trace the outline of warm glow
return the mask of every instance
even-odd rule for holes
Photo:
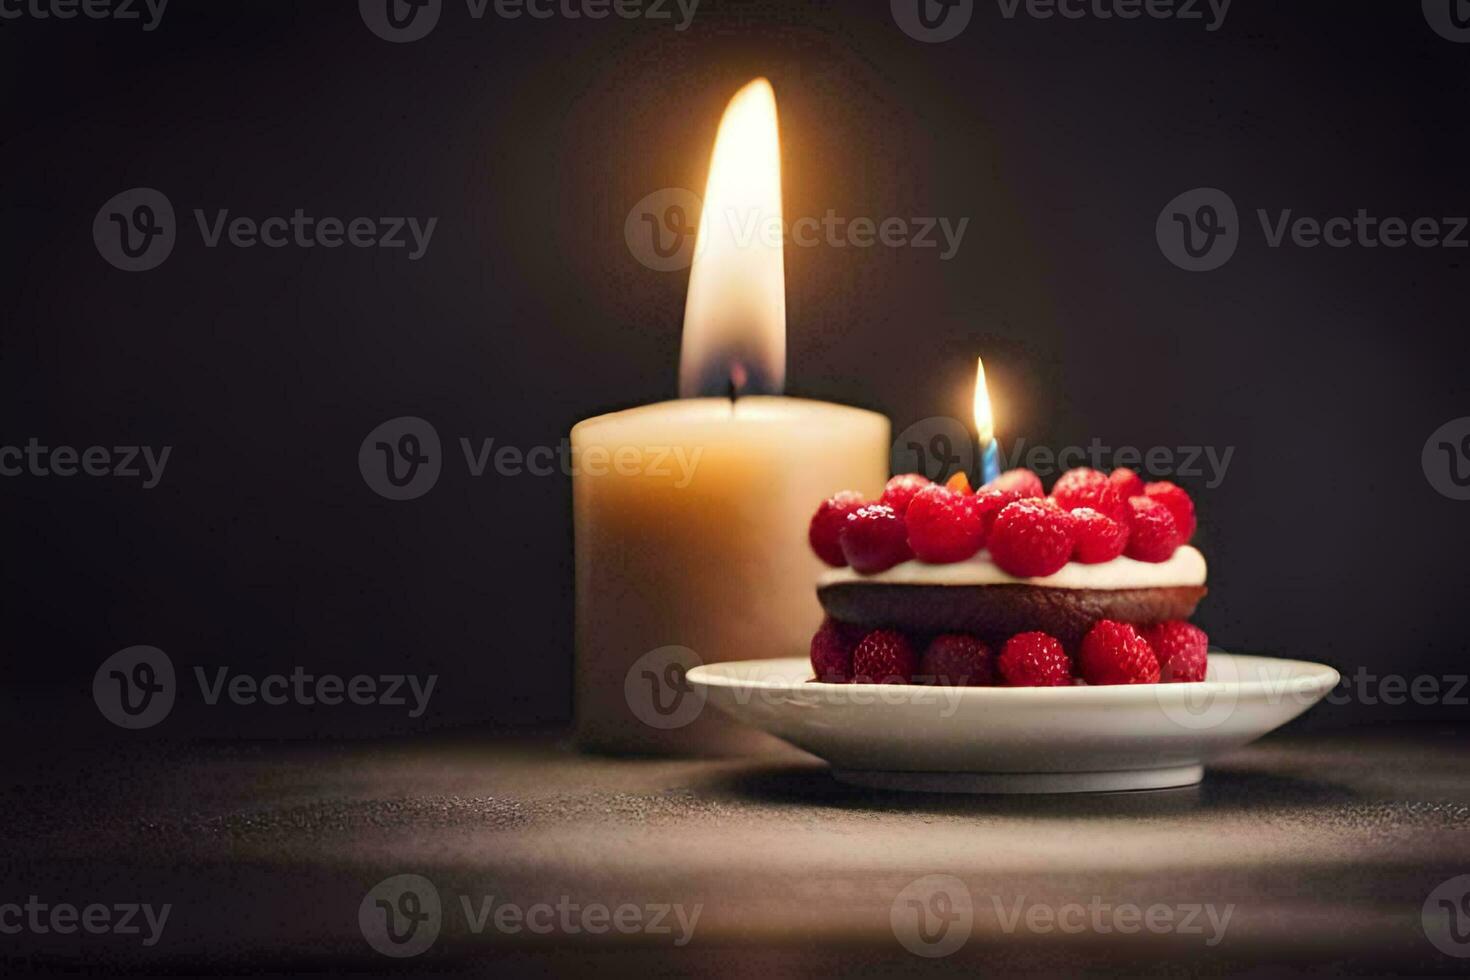
[[[983,359],[977,358],[977,375],[973,407],[975,424],[979,442],[982,447],[989,443],[994,437],[994,417],[984,369]]]
[[[686,302],[680,365],[680,397],[745,393],[779,394],[783,389],[786,356],[784,266],[784,232],[777,110],[773,89],[763,77],[744,86],[729,103],[719,127],[707,181]]]

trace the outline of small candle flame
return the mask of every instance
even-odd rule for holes
[[[979,442],[982,448],[988,445],[994,438],[994,415],[987,385],[983,359],[977,357],[977,377],[973,405],[974,421]]]
[[[765,78],[748,83],[731,100],[719,126],[708,177],[686,303],[681,352],[680,397],[721,396],[746,393],[779,394],[783,390],[786,354],[784,242],[778,121],[774,91]]]

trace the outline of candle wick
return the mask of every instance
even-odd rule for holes
[[[729,383],[728,388],[730,401],[734,402],[747,383],[748,375],[743,365],[737,362],[731,365],[729,376]]]

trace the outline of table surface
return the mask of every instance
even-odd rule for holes
[[[119,936],[0,935],[0,947],[12,967],[127,965],[152,971],[298,972],[335,967],[360,972],[398,972],[404,964],[371,951],[357,923],[366,890],[392,874],[419,873],[433,882],[445,908],[439,939],[411,965],[419,972],[557,974],[588,967],[649,975],[976,972],[992,975],[1145,969],[1155,973],[1237,972],[1248,968],[1465,973],[1470,961],[1444,955],[1427,940],[1420,916],[1431,890],[1470,869],[1470,771],[1466,730],[1401,727],[1331,734],[1279,734],[1222,760],[1198,788],[1068,797],[973,797],[877,793],[836,784],[820,763],[792,749],[743,760],[628,760],[579,755],[561,734],[464,733],[381,742],[301,743],[169,742],[130,738],[12,753],[4,796],[6,901],[171,903],[171,916],[156,946]],[[677,934],[588,934],[573,912],[547,935],[472,926],[461,900],[481,909],[490,904],[590,906],[700,906],[691,941],[675,946]],[[899,941],[893,910],[912,881],[935,873],[957,877],[972,900],[973,929],[958,950],[936,960],[912,955]],[[1180,922],[1191,905],[1231,912],[1222,936],[1201,913],[1202,932],[1125,932],[1128,905],[1169,907]],[[1048,915],[1063,915],[1072,929],[1047,928]]]

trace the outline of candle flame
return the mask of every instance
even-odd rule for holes
[[[974,420],[979,442],[982,447],[989,443],[994,437],[994,414],[987,385],[983,359],[977,357],[977,376],[973,406]]]
[[[783,223],[778,119],[774,92],[768,80],[759,77],[742,88],[730,101],[718,129],[697,234],[684,320],[680,369],[680,397],[736,395],[742,393],[780,394],[784,386],[786,343]]]

